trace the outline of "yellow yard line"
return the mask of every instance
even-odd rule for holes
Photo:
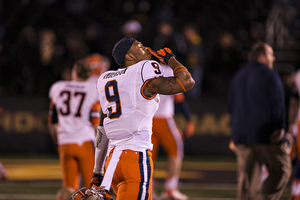
[[[222,171],[235,171],[236,169],[236,163],[232,162],[183,162],[182,164],[182,168],[186,170],[205,170]],[[157,162],[154,164],[156,168],[163,168],[168,164],[165,162]]]
[[[8,172],[9,180],[57,180],[62,178],[61,170],[58,159],[1,159],[2,163]],[[236,170],[236,163],[232,162],[183,162],[182,170],[179,178],[190,179],[199,179],[203,178],[203,172],[200,170],[225,171],[227,170],[232,171]],[[155,162],[154,177],[157,178],[162,178],[166,177],[167,173],[166,168],[166,162]]]
[[[59,165],[51,165],[31,164],[27,164],[25,165],[9,165],[5,166],[8,173],[9,180],[38,180],[51,179],[49,180],[61,179],[62,175],[61,174],[61,170]]]
[[[203,178],[203,173],[199,171],[181,171],[180,176],[180,178],[187,179],[199,179]],[[163,178],[167,177],[167,173],[169,173],[165,170],[154,170],[154,178]]]

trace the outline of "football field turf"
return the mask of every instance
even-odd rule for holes
[[[58,157],[55,155],[29,155],[15,156],[6,156],[0,158],[2,163],[9,173],[9,180],[0,182],[0,200],[55,200],[56,196],[56,192],[61,188],[61,175]],[[234,157],[204,157],[199,156],[195,157],[189,157],[185,158],[180,178],[179,190],[188,195],[190,200],[231,200],[236,199],[236,165]],[[166,163],[164,157],[160,157],[158,161],[155,165],[154,177],[156,181],[155,189],[158,194],[162,191],[163,185],[163,179],[166,173],[165,167]],[[288,186],[284,192],[281,199],[288,199],[290,192],[290,186]]]

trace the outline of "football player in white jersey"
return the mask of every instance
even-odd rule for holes
[[[152,156],[155,163],[160,145],[163,147],[168,157],[167,170],[167,174],[164,185],[164,189],[161,195],[161,199],[170,199],[185,200],[189,198],[178,190],[179,177],[181,169],[182,161],[184,154],[184,147],[183,136],[182,132],[177,125],[174,118],[175,110],[175,104],[177,105],[181,113],[185,116],[186,122],[186,130],[185,134],[186,138],[191,137],[194,133],[194,126],[191,120],[190,110],[185,99],[184,93],[179,93],[172,95],[160,95],[160,101],[158,109],[155,114],[153,118],[153,128],[152,141],[153,145]],[[164,76],[167,77],[173,76],[173,70],[167,65],[162,64],[164,72]],[[153,192],[153,199],[159,199],[159,197]]]
[[[69,187],[75,190],[79,189],[81,185],[79,183],[80,177],[82,178],[83,186],[90,186],[90,178],[93,174],[94,158],[94,144],[96,131],[95,130],[99,122],[99,110],[100,106],[99,99],[96,89],[96,84],[91,82],[87,81],[92,72],[92,71],[88,63],[83,59],[82,59],[75,62],[72,71],[72,81],[58,81],[52,85],[49,92],[50,104],[50,108],[48,122],[49,131],[55,142],[58,146],[58,150],[62,173],[62,186],[65,188]]]
[[[144,46],[138,41],[132,38],[123,38],[115,44],[112,54],[117,64],[121,67],[116,71],[108,71],[102,74],[98,80],[97,88],[100,98],[102,116],[98,128],[96,141],[97,145],[95,159],[94,174],[92,180],[92,185],[99,186],[107,190],[112,186],[117,200],[140,199],[152,200],[152,186],[153,164],[151,155],[152,145],[151,141],[152,129],[152,119],[158,107],[159,101],[159,94],[173,94],[190,90],[194,85],[194,80],[186,68],[176,60],[170,49],[165,48],[155,52]],[[161,66],[158,62],[150,59],[153,54],[164,63],[170,65],[173,70],[174,76],[170,77],[163,77],[164,72]],[[109,155],[105,164],[105,175],[103,178],[103,165],[109,143]]]

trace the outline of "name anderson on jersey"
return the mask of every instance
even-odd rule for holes
[[[104,79],[113,78],[113,77],[121,75],[126,73],[126,72],[128,68],[125,68],[125,69],[115,72],[111,72],[106,74],[103,78]]]

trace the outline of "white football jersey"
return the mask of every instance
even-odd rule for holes
[[[176,94],[174,95],[161,95],[160,93],[160,101],[158,109],[155,114],[154,117],[157,118],[172,118],[174,114],[174,98]],[[173,70],[170,66],[166,65],[162,65],[164,72],[164,76],[167,77],[174,76],[173,74]]]
[[[107,137],[110,141],[110,147],[116,147],[123,150],[128,149],[138,151],[148,149],[152,150],[151,136],[152,134],[152,118],[158,107],[159,101],[159,96],[158,94],[152,97],[147,97],[142,93],[142,89],[146,81],[156,77],[163,76],[163,69],[156,61],[150,60],[144,60],[126,68],[121,68],[116,71],[108,71],[102,74],[98,80],[97,89],[100,96],[100,103],[104,114],[108,114],[104,121],[104,126]]]
[[[100,101],[97,92],[95,83],[88,82],[70,81],[58,81],[51,86],[49,93],[49,97],[55,106],[56,108],[58,119],[58,144],[62,145],[67,144],[72,144],[76,143],[80,145],[87,141],[94,141],[95,137],[95,129],[90,121],[92,106]],[[94,115],[97,113],[93,113]]]

